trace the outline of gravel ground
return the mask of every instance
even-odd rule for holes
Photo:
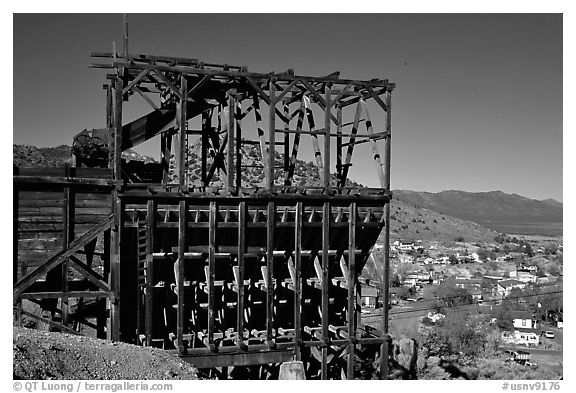
[[[195,369],[176,356],[159,349],[112,342],[87,337],[15,327],[13,331],[13,378],[43,380],[49,379],[68,380],[72,379],[95,380],[164,380],[171,379],[184,380],[197,379]]]

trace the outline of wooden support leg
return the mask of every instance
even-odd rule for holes
[[[242,348],[246,347],[243,342],[244,320],[244,287],[245,265],[245,258],[244,256],[246,248],[246,239],[245,235],[246,231],[246,202],[240,202],[238,209],[238,270],[237,285],[238,289],[237,298],[237,345]]]
[[[210,202],[209,221],[209,243],[208,278],[207,276],[208,284],[208,344],[211,348],[215,348],[214,343],[215,317],[215,288],[214,284],[215,278],[215,259],[216,233],[217,205],[215,201]]]
[[[348,332],[351,342],[349,345],[349,351],[347,363],[347,379],[354,379],[354,363],[355,353],[356,323],[355,306],[356,296],[355,292],[356,280],[356,265],[355,261],[356,243],[356,238],[355,234],[356,230],[356,224],[357,206],[355,202],[350,204],[349,213],[349,233],[348,262],[349,268],[348,283],[348,307],[347,312]]]
[[[272,347],[274,346],[273,335],[273,328],[274,298],[274,289],[275,285],[274,280],[274,263],[273,259],[274,241],[275,215],[275,203],[269,201],[267,211],[267,248],[266,252],[267,276],[266,311],[266,340],[268,345]]]
[[[295,264],[294,299],[294,314],[295,344],[295,360],[300,361],[302,357],[301,353],[302,331],[301,321],[302,319],[302,293],[301,280],[302,262],[301,257],[302,239],[303,207],[302,202],[297,202],[295,216],[295,239],[294,252]]]

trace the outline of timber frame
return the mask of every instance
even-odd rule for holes
[[[388,376],[388,308],[384,307],[381,332],[361,323],[359,275],[379,234],[383,228],[385,263],[380,283],[388,283],[391,126],[391,95],[396,85],[385,80],[360,81],[340,78],[338,73],[317,77],[296,75],[292,69],[282,73],[255,73],[242,66],[206,63],[195,59],[93,52],[92,57],[107,60],[90,67],[110,70],[106,86],[106,125],[109,165],[99,178],[80,177],[79,173],[90,168],[68,168],[63,176],[30,176],[15,172],[15,235],[20,227],[18,193],[29,188],[63,191],[63,249],[30,273],[23,271],[16,250],[14,261],[15,276],[13,294],[16,316],[20,320],[22,299],[59,299],[61,320],[49,323],[64,331],[74,331],[68,319],[67,298],[105,298],[106,309],[98,315],[107,327],[97,325],[101,336],[105,330],[107,339],[157,346],[174,351],[200,369],[211,369],[220,376],[250,377],[274,374],[273,365],[289,360],[304,360],[309,378],[355,378],[355,359],[360,353],[378,360],[380,378]],[[109,195],[109,211],[101,221],[83,234],[74,235],[74,204],[70,194],[88,189]],[[161,139],[160,181],[141,180],[122,158],[122,152],[154,137]],[[363,188],[347,181],[356,145],[369,144],[380,188]],[[294,184],[296,165],[303,138],[310,138],[319,182]],[[123,121],[123,104],[137,94],[152,108],[149,113],[132,122]],[[93,271],[84,251],[82,259],[76,254],[102,236],[104,273]],[[248,167],[262,168],[265,182],[257,187],[246,183],[241,174]],[[383,128],[374,127],[367,103],[372,102],[385,113]],[[242,147],[256,146],[260,157],[246,164]],[[187,154],[194,138],[200,151],[200,162],[191,162]],[[83,286],[75,291],[69,272],[72,267],[83,277]],[[376,284],[382,291],[383,304],[388,304],[388,285]],[[201,117],[201,129],[190,129],[189,119]],[[253,131],[242,121],[254,111]],[[380,155],[378,143],[384,143],[384,156]],[[321,123],[314,120],[318,113],[323,114]]]

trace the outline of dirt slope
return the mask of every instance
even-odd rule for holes
[[[115,343],[86,337],[14,327],[13,332],[13,379],[57,379],[64,380],[75,379],[98,380],[157,380],[176,379],[183,380],[196,379],[196,370],[190,365],[182,361],[176,356],[162,350],[121,343]]]

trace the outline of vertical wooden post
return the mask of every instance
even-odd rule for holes
[[[337,186],[345,187],[341,184],[342,174],[342,135],[341,137],[342,131],[342,109],[338,103],[336,103],[337,113],[337,131],[336,146],[337,162],[336,166],[337,172]]]
[[[167,132],[161,134],[160,139],[161,137],[161,160],[163,171],[163,178],[162,182],[165,184],[169,182],[170,178],[170,163],[171,159],[172,139],[172,135]]]
[[[187,80],[183,74],[181,77],[181,90],[182,98],[179,105],[179,151],[178,149],[179,158],[178,177],[180,190],[183,190],[187,185],[186,177],[187,135]]]
[[[275,115],[276,102],[275,93],[275,78],[270,78],[269,85],[269,94],[270,98],[269,113],[269,132],[268,139],[269,143],[268,148],[269,146],[268,154],[269,152],[268,161],[268,191],[273,192],[274,185],[275,155]]]
[[[120,300],[121,292],[120,273],[121,275],[120,263],[122,211],[122,203],[119,197],[119,188],[113,190],[112,201],[114,208],[114,219],[111,234],[111,245],[110,284],[113,294],[110,306],[110,322],[111,326],[110,339],[118,342],[121,338],[120,310],[121,306]],[[123,85],[121,76],[124,74],[124,67],[119,67],[114,86],[114,160],[113,171],[115,180],[121,180],[121,156],[122,134],[122,125]]]
[[[325,91],[326,108],[325,109],[325,125],[324,129],[325,133],[324,142],[324,153],[323,182],[323,186],[326,190],[327,194],[330,187],[330,167],[331,139],[330,135],[331,119],[331,103],[330,105],[331,97],[331,88],[330,84],[326,84]]]
[[[228,135],[227,158],[227,190],[229,194],[233,193],[233,189],[235,184],[234,178],[235,166],[234,168],[235,140],[235,116],[234,116],[236,108],[236,90],[231,88],[228,92],[228,129],[227,131]]]
[[[123,50],[125,59],[128,55],[128,14],[124,13],[126,14],[123,14]]]
[[[290,157],[289,144],[290,138],[288,132],[284,132],[284,170],[286,175],[289,169],[290,163]],[[288,98],[283,98],[283,109],[285,118],[284,125],[284,130],[289,130],[289,124],[288,120],[290,115],[289,112]]]
[[[215,263],[216,241],[217,211],[218,207],[215,201],[210,202],[209,221],[209,273],[207,278],[208,282],[208,342],[209,346],[213,347],[214,343],[215,317],[215,289],[214,285],[215,277]]]
[[[382,281],[383,285],[383,296],[384,300],[383,319],[383,333],[388,339],[389,325],[389,314],[388,310],[389,294],[390,269],[389,262],[390,240],[390,200],[385,204],[385,225],[384,248],[384,261]],[[385,180],[384,187],[388,192],[390,189],[390,176],[391,154],[391,91],[386,91],[385,100],[387,110],[386,117],[386,132],[387,134],[385,152]],[[381,345],[381,356],[380,373],[382,379],[387,379],[389,371],[389,366],[388,362],[389,354],[389,345],[388,340]]]
[[[323,167],[322,154],[320,150],[318,138],[318,134],[316,131],[316,127],[313,113],[310,100],[305,94],[303,97],[303,101],[305,108],[306,113],[310,131],[312,132],[311,136],[315,159],[319,174],[320,180],[323,185],[324,182],[324,174]]]
[[[274,241],[275,217],[275,202],[268,202],[267,211],[267,248],[266,250],[267,254],[266,258],[267,268],[267,284],[268,282],[266,298],[266,330],[267,332],[266,339],[268,346],[273,346],[273,331],[272,333],[273,325],[274,301],[274,263],[273,259]]]
[[[331,208],[329,202],[324,202],[323,206],[322,225],[322,296],[321,300],[322,306],[322,338],[327,346],[329,342],[329,288],[330,284],[329,273],[329,257],[330,235],[330,228]],[[323,345],[322,350],[322,356],[321,377],[323,380],[328,379],[327,370],[327,355],[328,347]]]
[[[63,191],[64,194],[63,199],[63,249],[66,250],[74,238],[74,194],[70,187],[66,186]],[[68,281],[68,277],[69,263],[67,258],[62,263],[62,278],[61,278],[63,297],[62,295],[61,302],[62,324],[67,327],[68,321]],[[65,177],[70,177],[70,166],[67,162],[64,167]]]
[[[300,345],[302,341],[301,335],[302,301],[301,273],[302,267],[301,253],[302,243],[303,206],[302,202],[297,202],[295,212],[295,243],[294,247],[295,265],[295,277],[296,279],[294,283],[294,318],[295,340],[295,360],[300,361],[301,359],[301,349]]]
[[[259,103],[259,99],[256,93],[254,93],[253,98],[254,111],[257,128],[257,132],[259,137],[261,156],[261,158],[264,170],[265,180],[267,185],[269,184],[268,175],[269,177],[268,164],[268,150],[266,146],[266,142],[265,135],[262,123],[262,118]]]
[[[241,150],[242,142],[241,119],[242,111],[241,104],[240,100],[236,99],[236,113],[235,117],[236,137],[235,145],[236,163],[236,192],[239,193],[241,188],[242,180],[242,157]]]
[[[386,114],[386,133],[387,133],[385,149],[385,184],[386,190],[390,191],[390,179],[391,157],[391,92],[389,89],[385,94],[385,101],[387,109]]]
[[[202,143],[201,162],[201,180],[203,185],[205,185],[207,178],[207,158],[208,142],[209,134],[211,131],[211,117],[212,113],[210,109],[202,112],[202,132],[201,139]]]
[[[244,286],[245,268],[246,232],[246,202],[239,202],[238,211],[238,280],[237,285],[238,289],[237,298],[237,329],[238,335],[237,344],[240,348],[244,346],[243,340],[244,324]]]
[[[299,148],[300,137],[300,133],[296,132],[293,139],[293,146],[290,161],[290,166],[288,171],[285,177],[285,185],[289,186],[291,185],[292,177],[294,173],[295,167],[297,160],[297,156]],[[305,109],[304,102],[304,96],[302,100],[297,120],[296,131],[302,130]]]
[[[347,378],[350,380],[354,379],[354,365],[356,333],[355,301],[356,297],[355,291],[356,283],[356,265],[355,261],[356,251],[356,226],[357,206],[356,202],[351,202],[349,209],[349,229],[348,227],[349,235],[348,260],[349,267],[348,286],[348,307],[347,311],[348,333],[350,341],[349,345],[349,355],[347,363]]]
[[[121,169],[122,124],[123,87],[122,76],[124,73],[124,67],[119,67],[114,86],[114,93],[115,97],[114,108],[114,179],[119,180],[122,178]]]
[[[177,287],[178,291],[177,296],[177,337],[178,349],[180,353],[185,353],[184,342],[183,344],[184,321],[184,312],[185,308],[184,301],[184,285],[185,263],[186,240],[187,222],[187,211],[188,207],[185,198],[179,202],[179,216],[178,239],[178,257],[177,264],[178,262],[177,270],[178,268]]]
[[[106,126],[108,129],[108,136],[109,138],[107,142],[108,148],[108,167],[111,168],[113,167],[114,157],[113,143],[112,134],[113,136],[112,128],[114,127],[113,108],[113,100],[112,87],[109,83],[105,85],[106,93]]]
[[[144,292],[145,296],[145,324],[146,346],[150,346],[152,342],[153,310],[153,290],[154,286],[153,277],[153,263],[154,241],[154,237],[156,221],[155,217],[156,209],[156,205],[154,199],[148,199],[147,204],[146,231],[146,255],[145,278],[145,288]]]

